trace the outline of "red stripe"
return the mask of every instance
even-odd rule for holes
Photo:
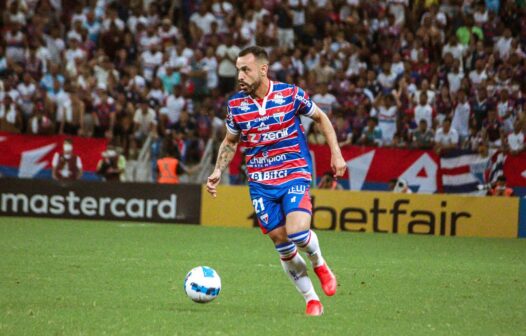
[[[267,167],[265,168],[256,168],[248,167],[247,165],[247,169],[248,173],[263,172],[265,172],[277,170],[283,170],[297,168],[303,167],[307,167],[307,162],[302,158],[298,158],[300,159],[295,159],[287,161],[279,165]]]
[[[442,174],[449,175],[458,175],[465,174],[470,172],[470,167],[467,165],[463,165],[465,166],[461,166],[452,168],[441,168]]]
[[[291,256],[287,257],[281,257],[281,260],[286,261],[288,261],[294,258],[297,254],[297,249]]]
[[[310,243],[311,237],[312,235],[310,231],[309,230],[309,235],[307,241],[299,247],[305,247]],[[301,203],[300,206],[301,208]]]
[[[294,146],[289,146],[287,147],[269,150],[267,151],[269,157],[274,156],[281,155],[279,154],[295,153],[299,153],[300,151],[299,145],[292,145]],[[248,162],[255,156],[259,158],[263,156],[263,152],[259,152],[258,155],[254,155],[247,154],[245,155],[246,159],[246,162]]]

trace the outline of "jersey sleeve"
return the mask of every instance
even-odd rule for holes
[[[236,135],[238,135],[240,132],[240,128],[239,126],[234,120],[232,112],[229,105],[228,107],[227,105],[227,116],[225,121],[226,127],[229,133]]]
[[[297,87],[295,100],[299,101],[299,105],[297,110],[297,114],[310,117],[314,114],[315,108],[315,104],[311,99],[309,95],[301,88]]]

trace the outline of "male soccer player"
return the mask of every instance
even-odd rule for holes
[[[319,109],[302,89],[294,85],[272,81],[267,77],[268,65],[268,56],[264,49],[257,46],[245,48],[239,53],[236,63],[240,91],[229,99],[226,126],[228,131],[219,149],[217,161],[214,171],[208,178],[207,190],[215,198],[222,171],[228,167],[235,153],[237,144],[241,141],[246,148],[246,165],[248,173],[250,196],[262,231],[270,237],[280,255],[282,267],[306,300],[306,314],[315,316],[323,314],[323,307],[308,275],[305,261],[297,252],[297,248],[306,252],[327,296],[335,295],[337,284],[336,279],[322,256],[316,233],[310,230],[312,208],[309,194],[311,159],[299,117],[303,115],[312,118],[323,132],[331,149],[331,165],[335,176],[342,176],[346,168],[346,164],[341,154],[335,133],[330,121],[324,112]]]

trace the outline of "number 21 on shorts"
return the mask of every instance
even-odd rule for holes
[[[265,210],[265,207],[263,202],[263,198],[261,197],[256,199],[255,199],[252,201],[254,209],[255,209],[256,214],[260,213],[260,212]]]

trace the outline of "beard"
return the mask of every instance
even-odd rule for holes
[[[250,95],[254,95],[256,91],[260,86],[262,82],[260,77],[259,77],[251,84],[249,84],[245,82],[241,81],[239,83],[241,90]]]

